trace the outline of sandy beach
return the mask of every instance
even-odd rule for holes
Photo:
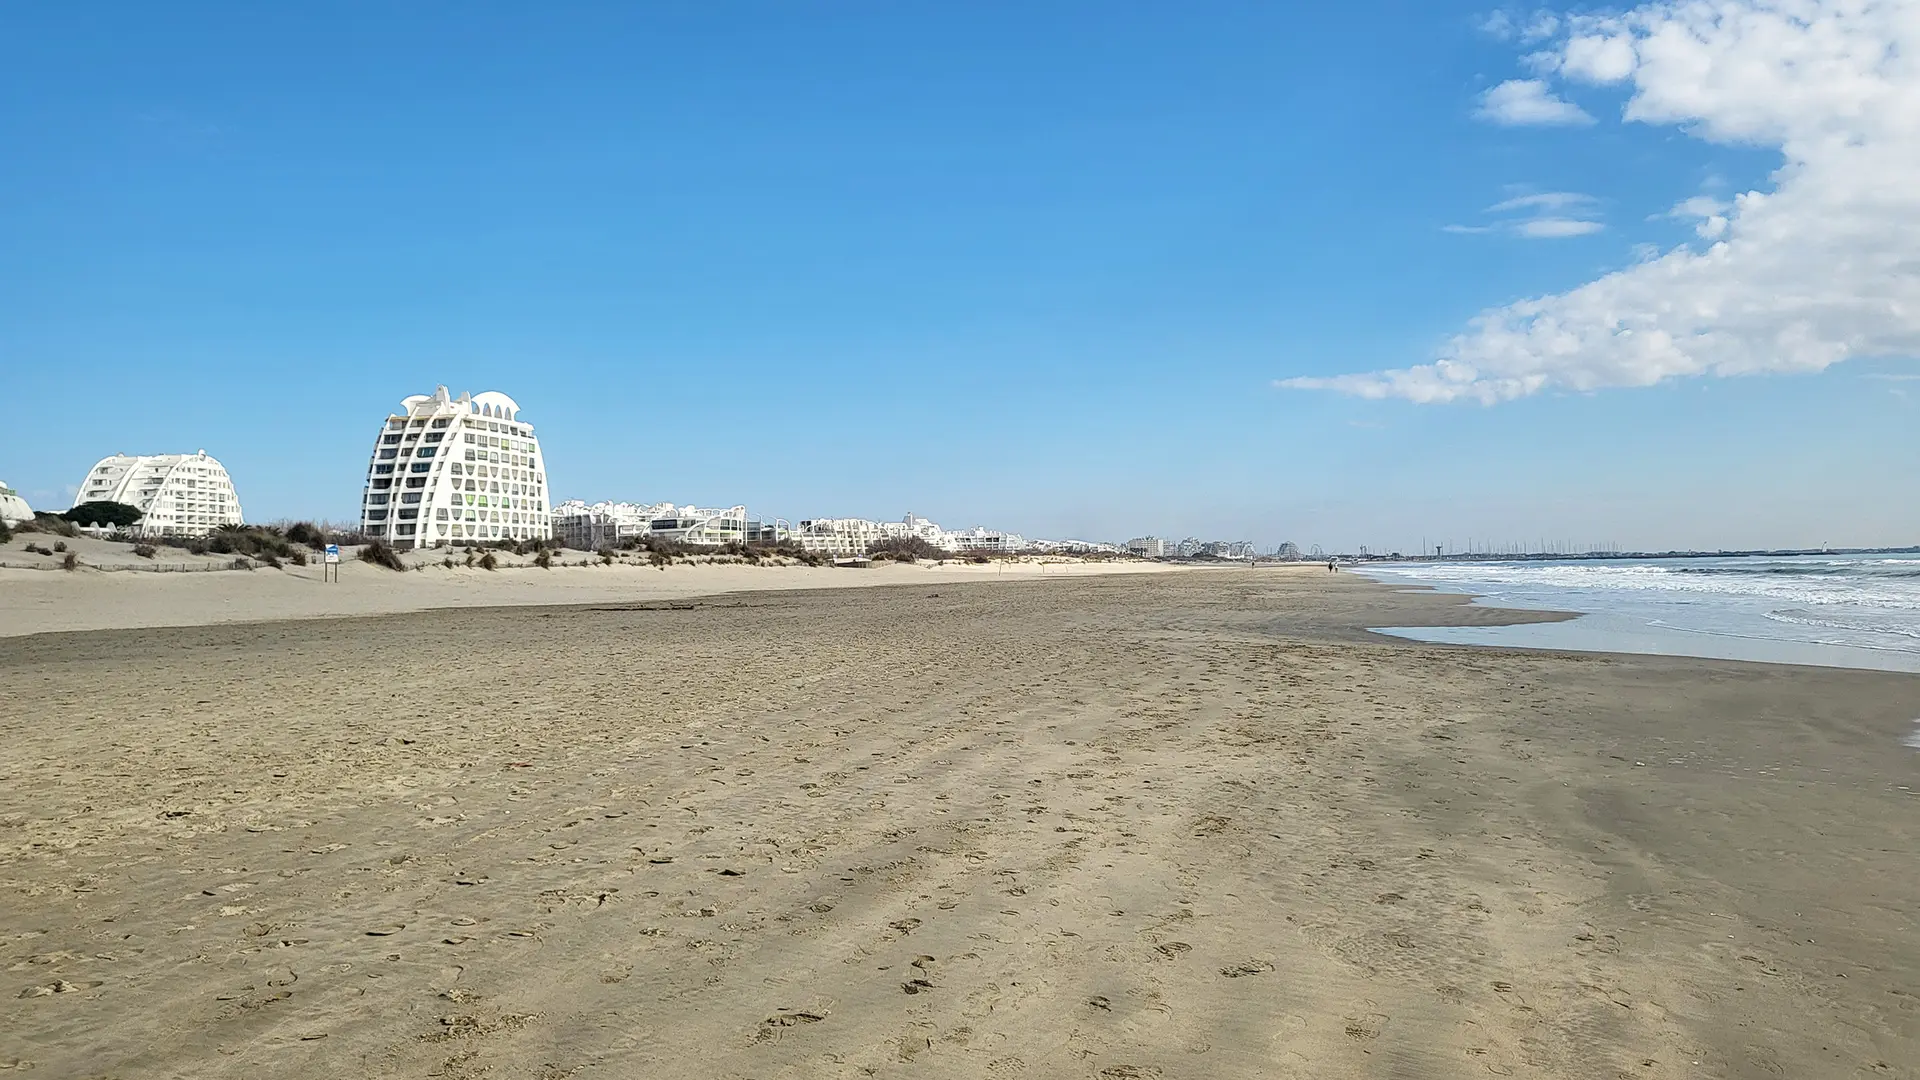
[[[1147,562],[1031,557],[978,564],[962,561],[875,564],[858,569],[683,560],[661,568],[646,564],[645,553],[622,552],[618,564],[604,565],[590,553],[565,550],[550,569],[537,568],[530,556],[495,551],[501,569],[491,571],[467,566],[450,549],[424,549],[402,555],[411,569],[403,573],[359,561],[350,548],[329,581],[321,564],[230,570],[231,556],[193,556],[169,547],[152,561],[134,556],[126,545],[87,539],[64,540],[81,558],[81,568],[71,573],[57,569],[59,556],[32,558],[19,550],[42,537],[27,534],[0,548],[0,637],[59,631],[145,628],[385,614],[476,607],[573,605],[674,599],[742,592],[861,588],[885,585],[1179,572],[1177,566]]]
[[[38,1077],[1087,1077],[1899,1077],[1920,1075],[1920,864],[1914,860],[1920,757],[1902,745],[1920,711],[1914,676],[1665,658],[1475,650],[1384,639],[1363,628],[1544,618],[1302,569],[1096,575],[707,569],[568,571],[485,588],[355,566],[333,595],[293,576],[7,573],[0,586],[0,921],[0,1068]],[[788,574],[779,590],[729,592],[722,574]],[[815,588],[837,573],[885,588]]]

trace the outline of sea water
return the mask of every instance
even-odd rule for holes
[[[1432,642],[1648,653],[1920,672],[1920,555],[1816,556],[1370,564],[1359,571],[1384,582],[1426,585],[1447,592],[1474,594],[1483,605],[1578,612],[1582,617],[1568,622],[1509,627],[1381,628],[1382,632]]]

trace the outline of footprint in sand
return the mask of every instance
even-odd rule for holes
[[[1371,1013],[1363,1016],[1346,1018],[1345,1032],[1348,1037],[1357,1040],[1369,1040],[1378,1038],[1389,1019],[1384,1014]]]
[[[62,979],[45,985],[29,986],[17,996],[23,999],[83,991],[103,985],[103,981],[70,981]]]
[[[1270,962],[1254,960],[1242,964],[1221,968],[1220,974],[1229,978],[1240,978],[1265,973],[1274,970],[1274,965]]]
[[[1192,950],[1192,945],[1179,941],[1170,941],[1154,947],[1155,951],[1164,957],[1170,959],[1176,958]]]
[[[919,978],[906,981],[902,985],[903,992],[910,995],[915,995],[931,991],[935,987],[929,980]]]

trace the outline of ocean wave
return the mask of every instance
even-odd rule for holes
[[[1762,613],[1764,618],[1784,624],[1857,633],[1892,635],[1920,641],[1920,624],[1895,624],[1880,620],[1858,619],[1849,620],[1841,618],[1824,617],[1804,610],[1781,610]]]
[[[1761,599],[1787,606],[1849,606],[1897,612],[1920,611],[1920,560],[1885,560],[1887,567],[1876,566],[1872,572],[1835,572],[1833,566],[1804,564],[1690,565],[1635,563],[1500,563],[1436,564],[1418,567],[1380,568],[1381,572],[1412,579],[1490,593],[1498,587],[1705,597],[1718,596]],[[1848,564],[1858,568],[1859,559]]]

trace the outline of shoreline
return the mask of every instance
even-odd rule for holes
[[[1355,575],[1389,588],[1421,589],[1465,598],[1474,605],[1508,611],[1562,611],[1567,618],[1478,625],[1409,625],[1376,627],[1378,632],[1396,639],[1473,648],[1502,648],[1642,656],[1675,656],[1734,662],[1920,674],[1920,652],[1862,642],[1835,642],[1737,632],[1729,627],[1693,628],[1609,607],[1597,599],[1591,609],[1548,607],[1554,599],[1541,599],[1542,607],[1530,607],[1526,599],[1477,591],[1472,583],[1435,583],[1393,576],[1375,577],[1358,570]],[[1579,597],[1556,597],[1577,602]]]

